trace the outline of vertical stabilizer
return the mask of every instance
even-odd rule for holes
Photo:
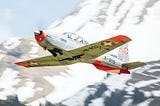
[[[123,44],[125,45],[120,46],[118,52],[118,59],[123,62],[125,62],[123,63],[129,62],[129,55],[128,44]]]

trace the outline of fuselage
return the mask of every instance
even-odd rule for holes
[[[44,40],[40,42],[38,42],[39,45],[45,49],[49,50],[53,50],[51,49],[56,48],[61,49],[67,51],[81,47],[86,45],[88,44],[90,44],[81,37],[73,33],[68,32],[61,34],[49,33],[45,33],[45,40]],[[40,35],[39,37],[41,37]]]

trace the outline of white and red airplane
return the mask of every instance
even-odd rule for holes
[[[93,64],[97,69],[109,72],[121,74],[130,74],[129,70],[137,68],[146,65],[144,62],[134,62],[128,63],[128,47],[126,43],[127,43],[132,40],[128,37],[123,35],[120,35],[107,39],[94,43],[90,44],[85,40],[81,37],[74,33],[66,32],[60,35],[45,33],[45,31],[39,30],[41,31],[36,31],[34,32],[37,43],[46,50],[48,50],[52,55],[34,59],[24,61],[20,62],[16,62],[15,64],[26,67],[33,67],[50,66],[54,66],[69,65],[81,62]],[[111,54],[106,53],[116,48],[120,46],[118,56]]]

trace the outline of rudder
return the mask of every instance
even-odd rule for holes
[[[129,55],[128,44],[123,44],[125,45],[120,46],[118,52],[118,59],[123,62],[125,62],[123,63],[129,62]]]

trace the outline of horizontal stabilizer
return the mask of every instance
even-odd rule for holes
[[[135,69],[136,68],[141,67],[147,64],[143,62],[132,62],[130,63],[126,63],[122,64],[122,69],[127,70]]]

